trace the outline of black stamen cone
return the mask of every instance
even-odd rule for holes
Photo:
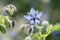
[[[29,33],[33,32],[32,31],[32,28],[29,28]]]
[[[12,22],[12,26],[14,29],[15,24],[15,20],[13,20]]]
[[[34,29],[33,32],[34,33],[38,32],[37,31],[37,29],[35,25],[33,28]]]

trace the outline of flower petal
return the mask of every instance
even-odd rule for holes
[[[34,20],[31,19],[30,21],[30,25],[33,25],[34,24]]]
[[[39,18],[41,17],[43,12],[39,12],[36,17]]]
[[[25,19],[29,19],[29,20],[33,17],[26,15],[24,17]]]
[[[30,16],[31,14],[34,18],[35,14],[35,9],[31,8],[30,11]]]
[[[40,24],[40,20],[39,19],[35,19],[36,23],[39,24]]]

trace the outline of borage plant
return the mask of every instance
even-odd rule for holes
[[[9,27],[13,27],[14,25],[13,26],[14,22],[15,21],[10,20],[10,19],[13,14],[15,10],[16,12],[16,7],[13,5],[8,5],[0,9],[3,10],[4,13],[1,14],[4,14],[0,16],[0,30],[2,33],[6,33],[6,29]]]
[[[24,15],[24,18],[27,19],[30,27],[29,30],[29,34],[30,32],[29,36],[26,37],[25,40],[45,40],[45,39],[52,31],[52,25],[50,25],[48,21],[44,20],[45,21],[42,21],[42,17],[41,19],[43,12],[42,11],[37,13],[36,12],[34,8],[32,8],[31,7],[30,12],[28,15]]]

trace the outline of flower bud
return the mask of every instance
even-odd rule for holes
[[[13,15],[14,11],[16,11],[16,7],[15,6],[10,4],[11,5],[7,5],[4,9],[5,12],[9,15]]]
[[[45,27],[49,25],[49,22],[47,21],[43,21],[42,24],[43,27]]]

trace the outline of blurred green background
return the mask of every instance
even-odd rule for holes
[[[58,0],[1,0],[0,2],[2,2],[2,4],[6,5],[11,4],[15,5],[17,7],[17,11],[16,14],[13,15],[16,16],[20,14],[20,15],[23,14],[27,14],[25,13],[29,12],[30,8],[32,7],[36,9],[36,10],[43,11],[48,14],[49,14],[49,19],[50,23],[56,24],[54,23],[60,22],[60,16],[59,18],[60,12],[60,1]]]
[[[14,17],[20,14],[21,17],[21,14],[27,14],[25,13],[29,12],[30,8],[32,7],[36,9],[36,10],[43,11],[48,14],[49,14],[49,19],[50,23],[56,24],[54,23],[60,22],[60,16],[59,18],[60,12],[60,1],[58,0],[0,0],[0,4],[2,5],[3,3],[3,7],[5,5],[12,4],[16,6],[17,7],[17,11],[14,15]]]
[[[12,4],[15,5],[17,7],[17,12],[14,13],[14,15],[12,16],[13,18],[16,19],[17,23],[16,23],[16,28],[15,28],[16,30],[18,29],[17,26],[19,26],[25,23],[25,22],[23,23],[24,19],[23,19],[23,15],[28,13],[27,12],[29,12],[30,8],[32,7],[35,8],[36,10],[42,11],[45,13],[49,16],[49,19],[48,20],[50,24],[56,24],[56,23],[60,23],[60,0],[0,0],[0,8],[13,3]],[[49,39],[49,40],[60,40],[59,38],[60,36],[59,37],[56,37],[56,36],[50,37],[51,35],[49,35],[49,37],[47,37],[47,40]],[[15,35],[14,37],[12,37],[12,39],[9,40],[17,40],[18,39],[18,40],[22,40],[20,39],[20,33],[17,36]],[[15,38],[15,39],[13,39],[13,38]],[[6,40],[8,40],[7,38]],[[17,28],[17,29],[16,28]],[[9,33],[8,33],[9,34]],[[6,36],[6,35],[5,35]],[[8,36],[7,36],[8,37]],[[3,38],[3,37],[2,37]],[[1,39],[2,40],[2,39]]]

